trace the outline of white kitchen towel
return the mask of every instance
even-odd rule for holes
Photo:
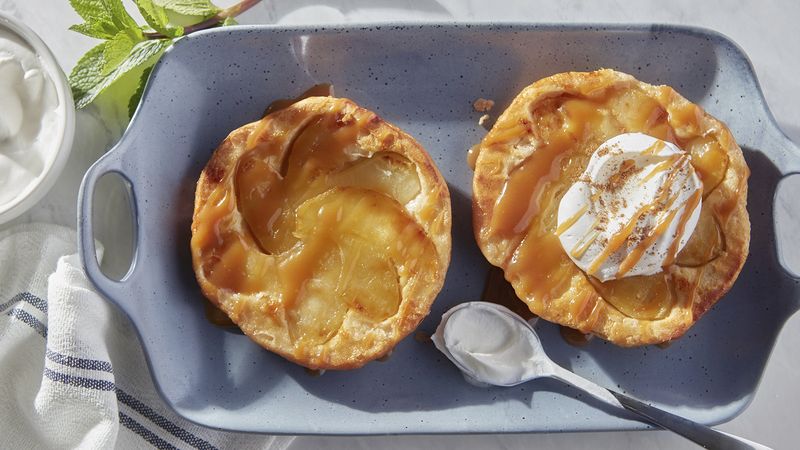
[[[151,380],[139,342],[127,318],[95,292],[85,276],[76,253],[76,232],[72,229],[46,224],[26,224],[3,231],[0,235],[0,381],[0,448],[139,448],[151,446],[163,449],[181,448],[192,449],[236,448],[286,449],[294,438],[220,432],[195,425],[176,416],[160,399]]]

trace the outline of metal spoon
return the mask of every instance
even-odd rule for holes
[[[609,405],[636,413],[647,422],[676,433],[703,447],[713,449],[770,449],[765,446],[703,425],[646,404],[620,393],[602,387],[558,365],[548,358],[534,329],[522,318],[507,308],[493,303],[483,302],[469,302],[457,306],[445,313],[433,339],[437,347],[441,351],[462,371],[469,381],[484,385],[513,386],[538,378],[549,377],[577,387],[588,394]],[[459,349],[454,355],[449,349],[464,345],[446,332],[451,318],[458,315],[460,320],[464,320],[464,314],[469,312],[497,314],[499,318],[509,318],[519,323],[522,327],[512,327],[523,333],[528,332],[531,336],[522,336],[525,341],[522,345],[529,345],[526,354],[531,355],[530,361],[520,361],[520,366],[525,366],[524,374],[512,381],[499,382],[484,371],[470,368],[466,359],[474,365],[482,357],[492,357],[487,353],[479,353],[486,350],[481,350],[467,357],[462,356]],[[508,350],[508,345],[500,350]]]

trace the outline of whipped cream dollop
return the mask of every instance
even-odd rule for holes
[[[490,385],[509,386],[521,383],[543,372],[543,367],[549,363],[536,336],[525,322],[513,315],[514,313],[496,305],[479,302],[471,302],[456,306],[444,314],[441,322],[435,333],[431,338],[437,348],[461,370],[468,382],[481,386]]]
[[[693,232],[700,215],[703,187],[690,161],[690,155],[671,143],[640,133],[629,133],[616,136],[603,143],[592,155],[585,171],[564,195],[559,205],[556,232],[564,249],[573,261],[586,273],[603,281],[639,275],[650,275],[660,272],[673,261]]]
[[[55,86],[45,70],[35,52],[15,34],[0,28],[0,211],[6,209],[32,189],[54,158],[64,128],[65,114],[60,106]]]

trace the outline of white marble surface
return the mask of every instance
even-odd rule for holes
[[[800,71],[800,34],[796,30],[800,15],[800,3],[793,0],[753,2],[741,0],[722,1],[675,0],[668,2],[654,0],[631,2],[600,0],[585,2],[574,0],[545,1],[411,0],[343,0],[324,2],[309,0],[286,1],[266,0],[240,18],[240,23],[329,23],[401,20],[477,20],[481,21],[669,23],[697,25],[722,32],[738,43],[751,58],[771,109],[783,130],[796,142],[800,142],[800,87],[797,76]],[[549,448],[587,449],[692,448],[687,441],[663,431],[531,435],[328,437],[299,437],[291,448],[365,448],[398,449],[413,448],[510,449]],[[796,316],[789,320],[781,334],[754,400],[744,414],[719,428],[779,448],[795,448],[795,433],[798,421],[800,362],[796,350],[800,345],[800,319]],[[121,131],[115,120],[100,121],[91,111],[79,113],[75,144],[70,161],[57,185],[40,204],[15,222],[44,221],[75,227],[76,195],[82,174],[91,163],[111,146]],[[0,0],[0,10],[21,18],[43,38],[67,72],[94,41],[66,30],[68,26],[80,21],[66,1],[40,0]],[[124,220],[116,216],[106,218],[112,229],[124,228]],[[111,203],[121,201],[121,192],[111,190],[104,201]],[[225,6],[233,2],[227,0],[217,2]]]

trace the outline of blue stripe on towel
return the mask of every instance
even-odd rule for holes
[[[128,406],[158,426],[176,437],[198,449],[203,450],[216,450],[214,446],[173,423],[137,399],[128,394],[119,388],[116,389],[117,397],[120,402]]]
[[[13,305],[21,301],[24,301],[32,305],[44,313],[47,313],[47,304],[46,300],[40,298],[28,292],[23,292],[16,295],[10,300],[4,304],[0,305],[0,311],[4,311]]]
[[[216,450],[216,448],[208,442],[198,437],[167,419],[156,412],[151,408],[116,386],[113,382],[74,376],[61,373],[45,368],[45,376],[54,381],[75,386],[98,390],[109,391],[115,391],[118,400],[146,418],[156,425],[195,448],[202,450]],[[139,423],[135,424],[144,429]]]
[[[44,373],[46,377],[53,381],[75,386],[98,390],[109,391],[115,391],[115,386],[113,382],[70,375],[57,372],[45,367],[44,369]]]
[[[39,334],[46,339],[48,333],[47,328],[43,323],[34,317],[29,313],[21,309],[15,307],[9,311],[8,316],[15,318],[25,323],[31,327]]]
[[[46,348],[46,355],[51,361],[71,367],[113,373],[113,368],[110,362],[74,357],[56,352]]]
[[[200,450],[217,450],[214,446],[177,425],[159,414],[151,408],[116,386],[114,382],[64,374],[44,367],[44,375],[50,380],[70,385],[91,389],[107,391],[115,391],[118,400],[146,418],[156,425],[188,444]],[[113,373],[113,368],[110,362],[90,359],[79,358],[65,355],[46,349],[46,354],[49,359],[57,363],[72,367]],[[172,449],[176,448],[130,417],[119,411],[119,422],[139,435],[149,443],[161,449]],[[22,309],[14,308],[7,314],[20,320],[36,330],[42,337],[47,338],[47,327],[40,321]],[[26,301],[46,313],[47,307],[46,301],[27,293],[22,293],[17,295],[10,301],[0,306],[0,313],[11,305],[20,301]]]
[[[177,448],[162,439],[127,415],[120,411],[119,414],[119,420],[121,424],[140,436],[149,443],[159,449],[173,449],[177,450]]]

